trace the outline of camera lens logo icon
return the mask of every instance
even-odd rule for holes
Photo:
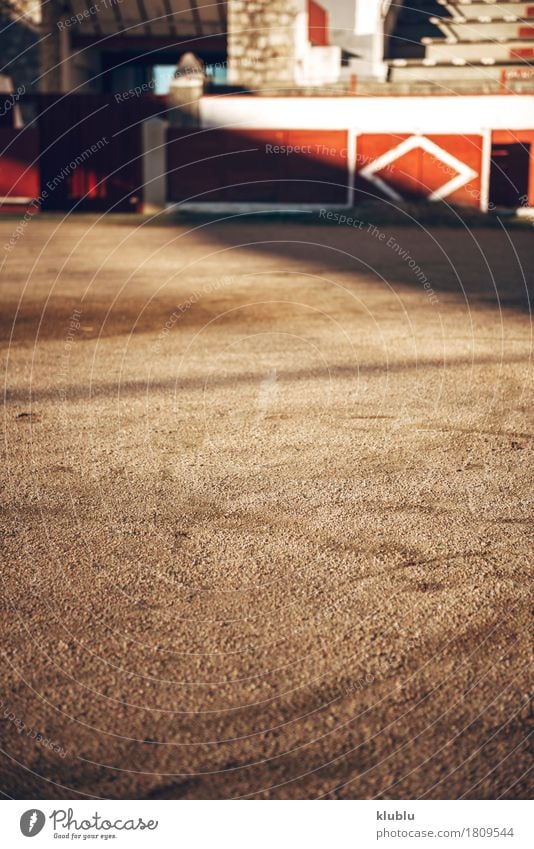
[[[44,813],[37,809],[30,809],[23,814],[20,819],[20,828],[23,835],[27,837],[33,837],[40,833],[44,826],[46,819]]]

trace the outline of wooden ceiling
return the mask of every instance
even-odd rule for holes
[[[98,38],[120,35],[124,39],[159,38],[166,40],[195,38],[200,39],[226,34],[226,0],[94,0],[93,4],[88,0],[68,0],[72,15],[80,15],[84,17],[71,28],[74,37]],[[91,14],[87,14],[88,10],[94,10]]]

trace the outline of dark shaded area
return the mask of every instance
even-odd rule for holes
[[[113,399],[119,397],[138,397],[141,392],[153,392],[178,393],[183,390],[204,390],[207,385],[207,378],[180,378],[165,381],[145,380],[134,381],[122,380],[118,386],[116,381],[106,384],[96,381],[88,386],[76,384],[61,388],[66,401]],[[378,362],[374,364],[355,364],[354,367],[334,366],[320,370],[300,369],[278,372],[277,379],[284,381],[315,380],[340,380],[353,381],[360,376],[373,375],[384,375],[384,362]],[[455,359],[416,359],[402,363],[388,365],[388,374],[404,373],[408,371],[422,371],[463,368],[497,365],[503,361],[501,357],[490,357],[478,355],[474,364],[473,358]],[[4,400],[13,403],[33,403],[37,404],[59,398],[57,388],[51,387],[47,389],[42,389],[18,391],[7,389]],[[241,383],[254,382],[258,377],[253,373],[243,373],[238,375],[219,376],[216,380],[210,376],[209,383],[211,387],[233,387]],[[529,363],[529,358],[508,356],[506,363]],[[39,421],[35,414],[23,413],[16,416],[17,419],[24,418]],[[519,438],[526,437],[530,438],[530,434],[511,434]],[[385,418],[380,416],[363,418]]]
[[[251,245],[260,262],[261,257],[315,264],[320,273],[344,271],[354,275],[354,284],[346,282],[346,287],[357,290],[359,274],[375,278],[377,288],[389,285],[400,294],[414,290],[424,292],[422,280],[410,263],[411,257],[438,298],[457,297],[472,310],[487,307],[499,310],[519,310],[530,313],[534,296],[534,231],[528,223],[507,228],[506,219],[494,218],[494,227],[481,226],[482,216],[467,217],[466,221],[444,208],[441,216],[447,221],[454,220],[455,227],[426,223],[417,218],[417,206],[400,210],[385,203],[366,206],[364,215],[357,210],[335,213],[352,217],[362,228],[322,217],[321,210],[280,219],[253,213],[229,216],[227,220],[191,218],[139,220],[148,229],[162,225],[162,241],[168,240],[177,221],[203,233],[208,243],[221,252],[221,262],[240,245]],[[82,338],[158,332],[178,305],[167,296],[152,300],[140,313],[137,299],[130,298],[127,287],[108,314],[110,298],[94,293],[84,315]],[[20,304],[4,299],[0,320],[0,338],[7,340],[13,331],[13,340],[63,338],[69,317],[80,305],[80,301],[52,295],[46,305],[27,296]],[[183,328],[200,328],[220,314],[221,303],[216,294],[186,308],[177,323]],[[255,309],[255,321],[269,325],[270,315]],[[240,320],[239,314],[231,312],[222,320],[229,325]],[[112,216],[108,225],[116,227],[120,238],[121,218]],[[104,268],[99,274],[108,280],[118,273]],[[123,224],[131,226],[132,218],[128,215]],[[61,271],[59,265],[51,270],[55,275]],[[69,276],[68,266],[62,273]]]
[[[119,109],[114,96],[90,95],[65,96],[59,95],[39,95],[31,98],[37,112],[41,154],[39,159],[41,190],[46,192],[42,205],[43,211],[102,211],[110,208],[116,212],[141,210],[143,196],[142,147],[141,122],[162,111],[159,98],[149,96],[126,100]]]
[[[511,144],[494,144],[492,150],[492,156],[490,177],[491,193],[491,200],[496,206],[512,208],[518,208],[524,204],[529,192],[529,172],[531,160],[531,144],[513,143]]]
[[[260,130],[243,131],[210,129],[187,130],[172,128],[169,134],[167,149],[168,173],[168,198],[170,202],[231,203],[316,203],[345,204],[347,197],[347,132],[338,131]]]
[[[432,17],[448,18],[450,16],[445,7],[434,0],[420,0],[416,2],[409,0],[400,9],[396,23],[388,41],[388,53],[387,58],[403,58],[412,59],[425,57],[426,46],[420,42],[424,38],[443,38],[443,34],[439,28],[430,21]]]

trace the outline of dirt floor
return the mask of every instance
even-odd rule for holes
[[[534,274],[533,228],[369,225],[326,224],[311,212],[306,220],[244,218],[159,225],[124,219],[36,217],[15,237],[16,220],[0,221],[2,363],[6,380],[2,477],[2,609],[1,786],[5,795],[20,798],[311,798],[522,798],[528,794],[528,694],[532,439],[531,329],[526,285]]]

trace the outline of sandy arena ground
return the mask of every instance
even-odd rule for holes
[[[226,222],[139,226],[140,220],[42,217],[30,221],[11,249],[5,247],[17,222],[0,221],[2,358],[6,379],[2,479],[2,621],[1,788],[15,798],[311,798],[522,798],[528,794],[528,695],[532,434],[531,330],[525,284],[533,278],[533,229],[382,226],[375,230],[323,224],[310,214],[310,222],[250,217]]]

